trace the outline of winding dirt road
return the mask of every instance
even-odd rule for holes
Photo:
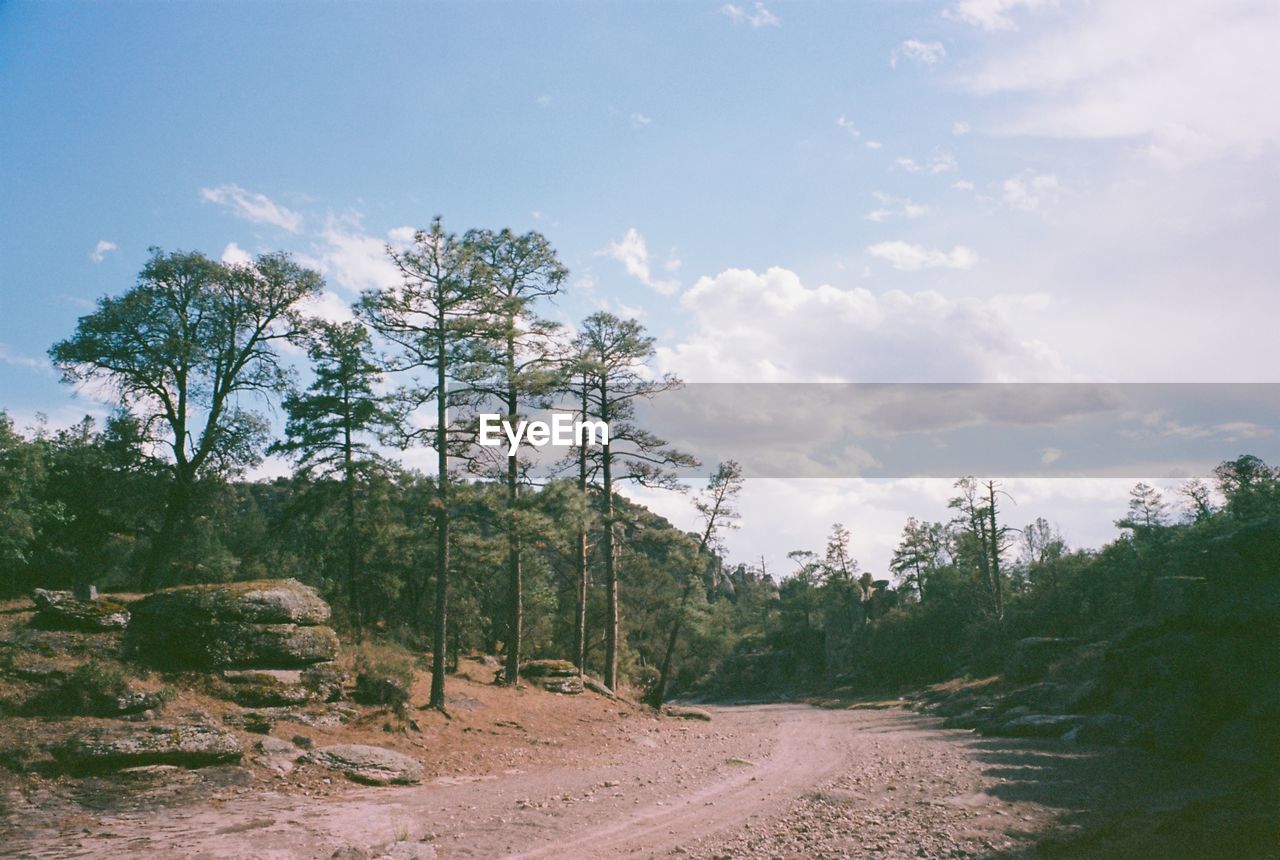
[[[598,758],[583,755],[562,766],[479,776],[457,775],[415,787],[358,789],[323,798],[246,788],[203,800],[93,813],[51,827],[34,822],[0,850],[29,857],[361,857],[398,856],[568,858],[672,856],[716,857],[903,856],[948,857],[1019,853],[1048,830],[1080,819],[1091,805],[1107,801],[1093,772],[1103,765],[1097,754],[978,739],[970,733],[939,729],[936,720],[900,710],[824,710],[801,705],[764,705],[713,709],[714,721],[631,725],[625,742]]]

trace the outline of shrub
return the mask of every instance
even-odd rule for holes
[[[401,712],[408,703],[415,675],[414,663],[411,657],[397,649],[366,645],[361,647],[355,658],[354,665],[356,680],[354,699],[363,704],[387,706]]]

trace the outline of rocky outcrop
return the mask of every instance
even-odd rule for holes
[[[330,619],[330,608],[314,589],[292,579],[283,579],[183,586],[158,591],[136,605],[139,614],[163,614],[176,623],[187,621],[199,624],[210,618],[264,624],[295,624],[305,626],[322,625]]]
[[[329,618],[329,607],[313,589],[294,580],[281,580],[177,587],[156,592],[134,605],[129,632],[130,647],[140,659],[169,668],[298,668],[335,659],[338,647],[337,635],[321,623]]]
[[[547,691],[560,694],[574,695],[581,694],[585,689],[583,679],[577,667],[571,661],[554,659],[529,660],[521,666],[521,675],[540,685]]]
[[[91,631],[125,630],[130,621],[130,612],[124,605],[102,598],[79,600],[69,591],[51,591],[43,589],[34,589],[32,599],[35,604],[37,621],[51,627]]]
[[[239,742],[233,733],[215,726],[198,723],[147,723],[91,728],[77,734],[53,750],[55,758],[68,769],[77,772],[87,772],[157,764],[196,767],[240,760],[242,752]]]
[[[419,762],[403,754],[379,747],[356,744],[344,744],[315,749],[309,755],[309,760],[319,765],[341,773],[353,781],[369,785],[416,784],[422,780],[423,769]]]
[[[301,670],[278,670],[252,669],[248,670],[226,670],[220,675],[224,685],[218,691],[226,698],[248,707],[281,706],[304,704],[316,698],[316,694],[310,687],[303,683]]]
[[[551,677],[540,679],[541,686],[549,692],[560,694],[571,695],[581,694],[584,690],[584,683],[580,677]]]
[[[527,661],[521,665],[521,677],[530,678],[553,677],[573,677],[579,674],[577,667],[571,661],[558,659],[541,659]]]
[[[706,721],[711,721],[712,717],[711,713],[705,710],[698,708],[682,706],[669,705],[662,708],[662,712],[667,716],[680,719]]]

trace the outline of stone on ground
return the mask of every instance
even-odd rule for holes
[[[68,768],[74,771],[105,770],[156,764],[196,767],[239,760],[243,753],[235,734],[216,726],[200,724],[149,723],[90,728],[75,735],[53,750],[55,757]]]
[[[549,677],[575,677],[579,674],[576,666],[568,660],[552,659],[541,659],[526,661],[521,668],[521,675],[528,678]]]
[[[553,693],[571,695],[581,694],[584,689],[584,684],[581,678],[575,677],[548,677],[541,679],[541,684],[544,689]]]
[[[712,715],[708,711],[699,708],[683,706],[668,705],[663,707],[662,712],[669,717],[691,720],[712,721]]]
[[[322,766],[341,773],[356,782],[376,786],[419,783],[423,776],[423,769],[420,763],[406,755],[380,747],[356,744],[342,744],[315,749],[310,754],[310,760]]]
[[[36,588],[31,595],[37,609],[37,618],[51,626],[81,630],[93,631],[126,629],[130,620],[130,612],[124,605],[102,598],[87,600],[76,599],[71,591],[52,591]]]

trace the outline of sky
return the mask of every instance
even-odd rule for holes
[[[128,290],[153,245],[235,259],[285,249],[324,274],[329,290],[313,310],[338,317],[360,290],[386,283],[385,246],[441,214],[449,228],[504,227],[545,233],[571,271],[569,287],[547,314],[570,325],[598,308],[640,320],[658,340],[655,368],[698,382],[1277,382],[1280,249],[1280,101],[1269,91],[1280,77],[1280,5],[1250,0],[1100,3],[1044,0],[911,0],[731,3],[0,3],[0,405],[23,427],[42,413],[57,426],[110,407],[62,386],[44,355],[101,296]],[[743,501],[743,528],[727,541],[731,557],[783,567],[787,549],[821,547],[832,521],[846,522],[865,568],[882,572],[906,515],[945,519],[949,480],[751,481]],[[1050,517],[1075,545],[1095,545],[1113,534],[1131,480],[1011,480],[1017,518]],[[643,491],[635,495],[684,526],[693,525],[687,501]]]

